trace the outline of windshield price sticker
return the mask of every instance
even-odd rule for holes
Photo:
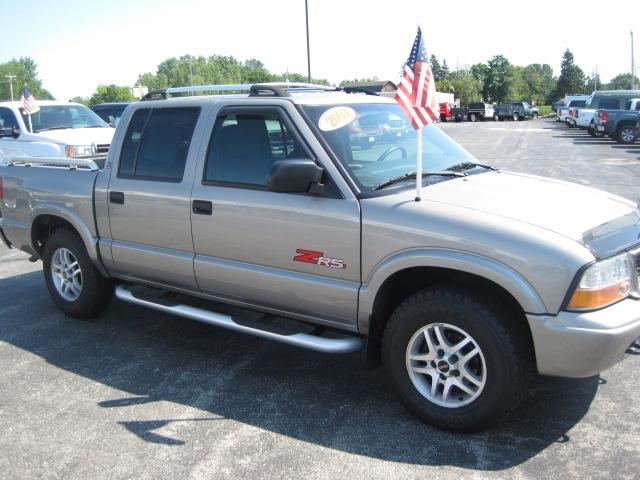
[[[344,106],[337,106],[329,109],[322,114],[318,122],[319,128],[323,131],[330,131],[338,129],[347,125],[356,119],[356,111],[352,108]]]

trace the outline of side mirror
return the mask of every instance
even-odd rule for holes
[[[20,135],[21,132],[19,128],[15,127],[13,127],[11,131],[11,136],[15,139],[17,139]]]
[[[324,170],[316,164],[313,160],[307,159],[290,159],[276,161],[271,165],[266,186],[269,191],[284,193],[307,193],[316,185],[320,183]]]

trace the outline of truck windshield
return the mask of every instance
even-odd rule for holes
[[[309,116],[311,121],[318,129],[340,162],[348,169],[352,176],[363,190],[371,190],[393,178],[410,174],[416,170],[416,133],[399,104],[381,104],[309,105],[301,106]],[[423,170],[428,171],[442,171],[459,164],[477,164],[476,158],[456,143],[437,126],[430,124],[422,129],[423,147]]]
[[[46,106],[41,106],[39,111],[31,114],[31,122],[33,129],[33,133],[36,133],[49,130],[83,128],[108,128],[108,125],[96,114],[88,108],[81,105],[48,105]],[[25,125],[29,125],[28,115],[22,114]]]

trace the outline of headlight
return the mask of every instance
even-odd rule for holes
[[[597,262],[588,268],[583,274],[570,300],[568,308],[572,310],[591,310],[601,308],[612,304],[627,297],[631,291],[631,267],[629,257],[626,253],[608,259]]]
[[[95,156],[97,152],[97,149],[95,145],[66,145],[65,152],[67,157],[74,157]]]

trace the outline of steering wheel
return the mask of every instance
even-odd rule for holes
[[[391,146],[387,149],[380,155],[376,161],[380,162],[381,161],[385,160],[389,155],[396,151],[401,151],[402,157],[403,160],[407,158],[407,154],[406,150],[402,147],[394,145],[392,146]]]

